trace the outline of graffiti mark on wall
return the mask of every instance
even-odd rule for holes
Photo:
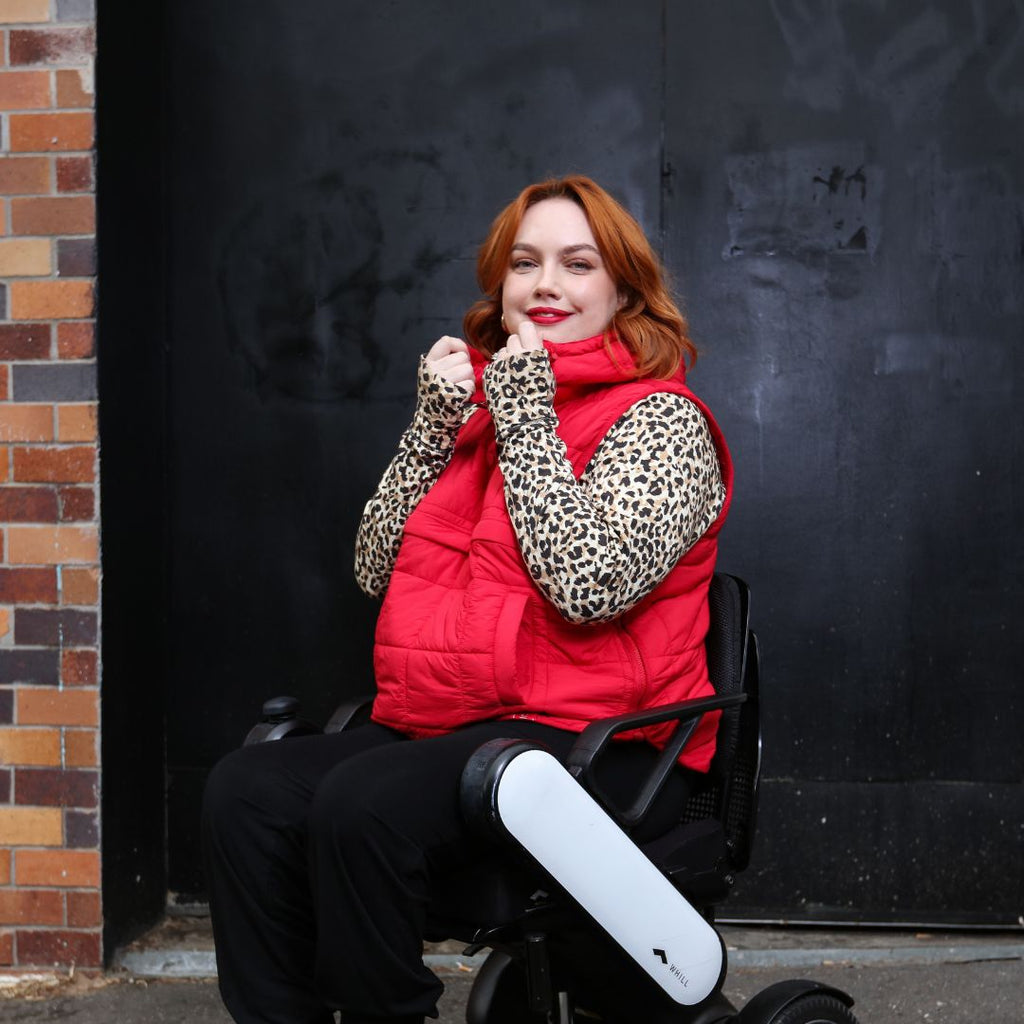
[[[884,180],[881,169],[868,165],[862,145],[852,143],[835,145],[807,145],[769,152],[734,155],[726,159],[726,174],[732,202],[728,214],[729,240],[722,254],[726,259],[750,255],[804,257],[816,254],[874,254],[881,236],[881,198]]]
[[[986,81],[988,93],[1004,115],[1024,110],[1024,0],[998,5],[975,2],[941,11],[925,0],[907,0],[895,6],[856,0],[771,0],[772,11],[793,63],[786,81],[786,94],[816,110],[840,110],[852,96],[876,100],[888,108],[894,124],[901,126],[934,116],[970,59],[978,58],[991,64]]]

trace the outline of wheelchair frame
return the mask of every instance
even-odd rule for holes
[[[479,972],[467,1004],[466,1024],[572,1024],[577,1018],[627,1024],[856,1024],[849,994],[811,981],[791,980],[768,987],[738,1011],[721,992],[728,965],[720,935],[721,970],[709,993],[694,1005],[678,1002],[651,980],[656,972],[648,962],[645,969],[593,921],[552,874],[510,837],[502,819],[499,794],[508,767],[537,745],[500,739],[483,745],[468,761],[460,786],[464,813],[472,826],[504,839],[512,854],[458,879],[442,879],[430,913],[430,937],[468,940],[467,954],[492,949]],[[703,714],[721,710],[716,754],[704,785],[690,798],[673,830],[640,848],[686,905],[713,927],[715,905],[727,896],[737,873],[748,865],[754,835],[761,751],[758,699],[760,649],[749,624],[749,589],[740,578],[716,572],[709,588],[710,622],[706,644],[708,668],[715,695],[593,722],[581,733],[565,764],[567,771],[625,834],[643,821]],[[616,807],[600,787],[595,768],[614,737],[641,727],[673,720],[677,726],[629,808]],[[320,732],[316,726],[300,718],[295,698],[279,697],[266,702],[262,719],[250,732],[246,744]],[[323,731],[338,732],[369,720],[371,698],[342,703]],[[664,950],[651,950],[673,969]],[[480,893],[487,894],[487,906],[479,910]]]

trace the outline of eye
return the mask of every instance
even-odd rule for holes
[[[517,257],[512,259],[511,267],[513,271],[522,271],[531,269],[535,264],[534,260],[524,257]]]
[[[577,273],[584,273],[592,269],[591,263],[584,259],[575,258],[569,261],[567,265],[570,270]]]

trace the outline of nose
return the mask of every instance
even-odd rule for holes
[[[557,265],[547,261],[541,264],[540,271],[537,277],[535,285],[535,293],[546,295],[555,295],[559,294],[560,290],[558,282]]]

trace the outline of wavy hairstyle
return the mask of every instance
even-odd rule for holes
[[[464,317],[463,327],[467,343],[488,356],[505,345],[507,333],[501,326],[503,282],[509,269],[510,257],[523,216],[530,207],[548,198],[566,198],[578,204],[586,215],[605,266],[625,300],[609,326],[635,356],[638,376],[668,379],[684,364],[696,361],[697,351],[689,337],[687,323],[669,292],[663,268],[636,220],[608,193],[587,176],[576,175],[542,181],[527,187],[496,217],[477,257],[477,278],[483,297],[472,305]]]

